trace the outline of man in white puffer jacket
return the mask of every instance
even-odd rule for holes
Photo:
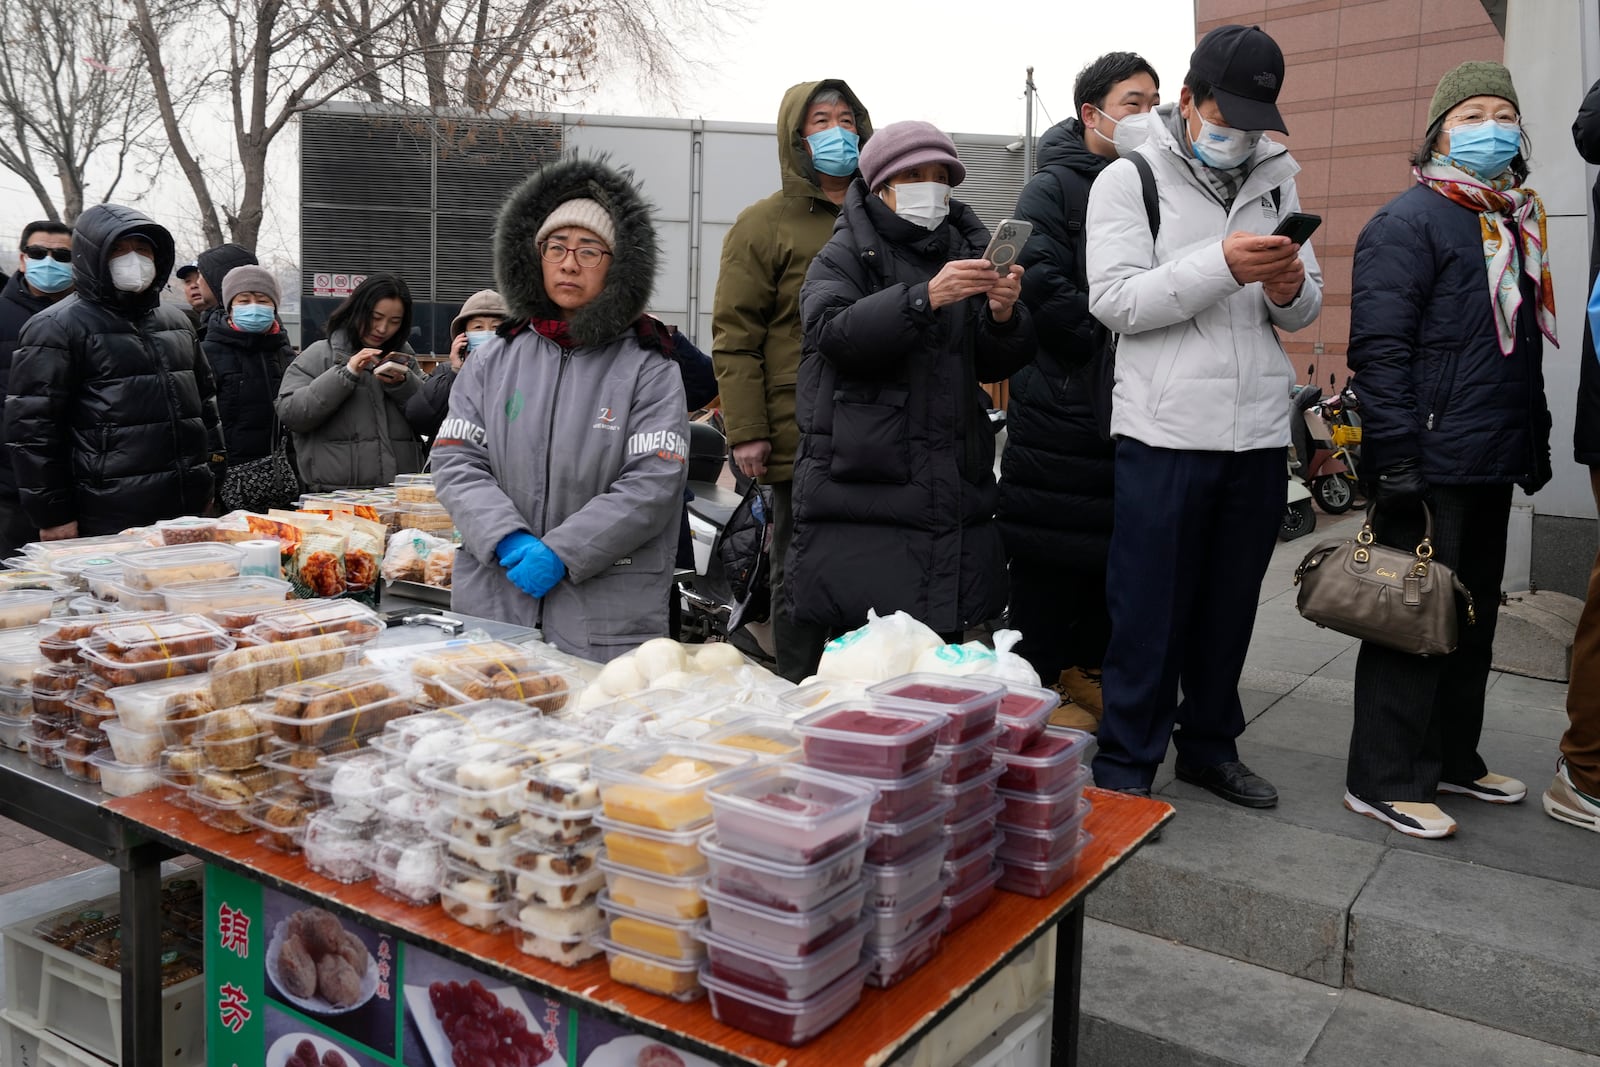
[[[1177,742],[1177,776],[1242,806],[1271,807],[1277,790],[1239,760],[1236,742],[1245,725],[1237,689],[1254,622],[1259,591],[1285,505],[1292,369],[1274,329],[1299,330],[1312,323],[1322,308],[1321,274],[1310,248],[1271,235],[1281,218],[1299,209],[1293,157],[1262,131],[1287,131],[1275,103],[1283,81],[1282,51],[1260,28],[1231,25],[1212,30],[1196,47],[1179,101],[1156,109],[1147,119],[1148,138],[1138,151],[1153,173],[1158,211],[1153,228],[1139,168],[1127,158],[1108,166],[1092,188],[1086,222],[1090,311],[1119,339],[1112,418],[1116,447],[1114,528],[1108,565],[1108,601],[1113,628],[1103,673],[1105,711],[1094,769],[1099,786],[1147,795],[1171,738]]]

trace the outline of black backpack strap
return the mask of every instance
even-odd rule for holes
[[[1158,196],[1155,177],[1150,162],[1140,152],[1132,152],[1127,157],[1139,171],[1144,204],[1151,234],[1153,239],[1159,235],[1160,219]]]

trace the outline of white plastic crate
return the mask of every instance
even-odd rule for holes
[[[51,1036],[70,1036],[70,1042],[116,1063],[121,1059],[121,974],[38,938],[32,932],[37,916],[3,929],[6,1004],[5,1015],[13,1025],[19,1024]],[[187,1067],[204,1064],[204,979],[201,975],[163,989],[163,1067]],[[115,911],[114,901],[101,910]]]
[[[8,1011],[0,1011],[0,1062],[7,1067],[110,1067],[110,1061],[95,1056],[48,1031],[32,1027],[16,1018]]]
[[[978,1047],[961,1063],[960,1067],[1049,1067],[1051,1060],[1053,1009],[1053,990],[1047,990],[1043,998],[1034,1008],[1017,1016]]]

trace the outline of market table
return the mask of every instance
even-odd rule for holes
[[[253,836],[223,833],[150,793],[105,802],[105,810],[125,823],[128,834],[191,854],[291,897],[327,908],[402,941],[529,989],[587,1015],[609,1018],[628,1031],[664,1040],[720,1064],[813,1067],[887,1064],[960,1006],[963,998],[1055,927],[1059,927],[1053,1032],[1053,1063],[1076,1063],[1084,897],[1174,814],[1165,803],[1090,788],[1094,808],[1084,826],[1093,836],[1072,881],[1043,900],[1000,892],[981,916],[950,935],[932,961],[890,990],[867,989],[859,1005],[831,1029],[800,1049],[782,1046],[716,1022],[705,999],[683,1004],[613,982],[603,959],[566,969],[519,953],[509,935],[484,933],[458,924],[436,905],[412,908],[380,894],[369,881],[345,885],[308,871],[298,856],[286,856],[255,844]],[[219,906],[208,899],[208,912]]]

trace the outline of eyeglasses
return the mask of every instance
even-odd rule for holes
[[[34,245],[28,245],[21,250],[24,255],[31,260],[42,260],[47,256],[61,263],[70,263],[72,256],[71,249],[56,248]]]
[[[587,268],[597,266],[605,256],[613,255],[608,251],[588,246],[571,248],[554,241],[545,241],[538,246],[543,261],[553,264],[559,264],[565,261],[569,253],[575,255],[580,266]]]

